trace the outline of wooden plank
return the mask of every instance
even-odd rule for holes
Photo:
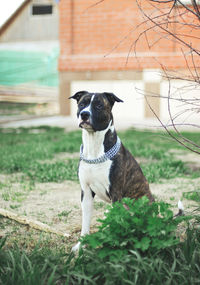
[[[42,103],[57,102],[58,100],[58,88],[53,87],[23,86],[0,86],[0,101],[13,102],[37,103]]]
[[[4,217],[8,218],[17,222],[24,225],[28,226],[37,230],[49,233],[52,233],[61,236],[65,237],[69,237],[70,235],[66,233],[59,231],[51,227],[46,224],[42,223],[43,222],[33,220],[24,216],[21,216],[15,213],[5,209],[0,208],[0,215],[2,215]]]

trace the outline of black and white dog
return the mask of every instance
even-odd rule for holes
[[[92,213],[94,196],[97,195],[106,202],[114,202],[120,200],[124,197],[128,197],[137,199],[145,195],[149,198],[150,201],[155,201],[150,191],[148,182],[144,176],[140,167],[128,150],[124,147],[116,133],[113,122],[112,108],[115,102],[124,102],[112,93],[90,93],[86,91],[81,91],[70,97],[76,100],[78,105],[78,109],[77,116],[79,121],[79,125],[82,129],[82,144],[80,152],[80,161],[78,173],[81,187],[82,225],[81,236],[89,233],[91,217]],[[73,252],[79,249],[81,243],[77,243],[73,248]]]

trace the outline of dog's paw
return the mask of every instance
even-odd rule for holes
[[[81,243],[79,242],[74,246],[72,248],[72,252],[76,253],[77,252],[79,251]]]

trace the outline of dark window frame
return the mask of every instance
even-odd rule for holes
[[[34,16],[38,16],[53,15],[53,5],[49,4],[40,4],[38,5],[34,4],[33,6],[32,4],[31,11],[31,15]]]

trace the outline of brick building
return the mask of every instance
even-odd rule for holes
[[[168,92],[168,81],[162,76],[161,67],[163,66],[170,70],[178,70],[185,73],[188,64],[192,66],[192,57],[186,59],[183,55],[184,47],[176,42],[166,33],[153,26],[155,24],[145,22],[144,15],[139,8],[142,8],[144,13],[150,14],[155,16],[157,10],[147,1],[142,1],[144,7],[139,7],[137,1],[127,0],[106,0],[102,1],[90,0],[60,0],[59,4],[60,18],[60,54],[59,63],[60,85],[60,106],[61,114],[66,115],[75,115],[76,110],[75,103],[68,100],[68,97],[75,92],[81,90],[96,91],[107,91],[112,92],[124,100],[124,104],[115,107],[116,117],[120,120],[124,119],[129,120],[131,124],[137,121],[151,120],[154,116],[144,98],[144,94],[152,94],[147,98],[155,112],[163,119],[167,118],[167,104],[166,99],[160,98],[156,95],[167,96]],[[193,35],[193,45],[199,45],[199,39],[194,37],[200,31],[192,30],[186,26],[179,26],[175,21],[171,21],[172,23],[167,28],[173,33],[177,33],[181,31],[183,40],[187,38],[187,34]],[[178,82],[174,88],[174,92],[178,94],[180,90],[180,82]],[[178,7],[172,11],[173,18],[177,12]],[[183,16],[185,20],[192,16],[187,14]],[[169,6],[162,7],[164,12]],[[177,102],[172,107],[177,109]],[[198,91],[194,90],[193,94]]]

